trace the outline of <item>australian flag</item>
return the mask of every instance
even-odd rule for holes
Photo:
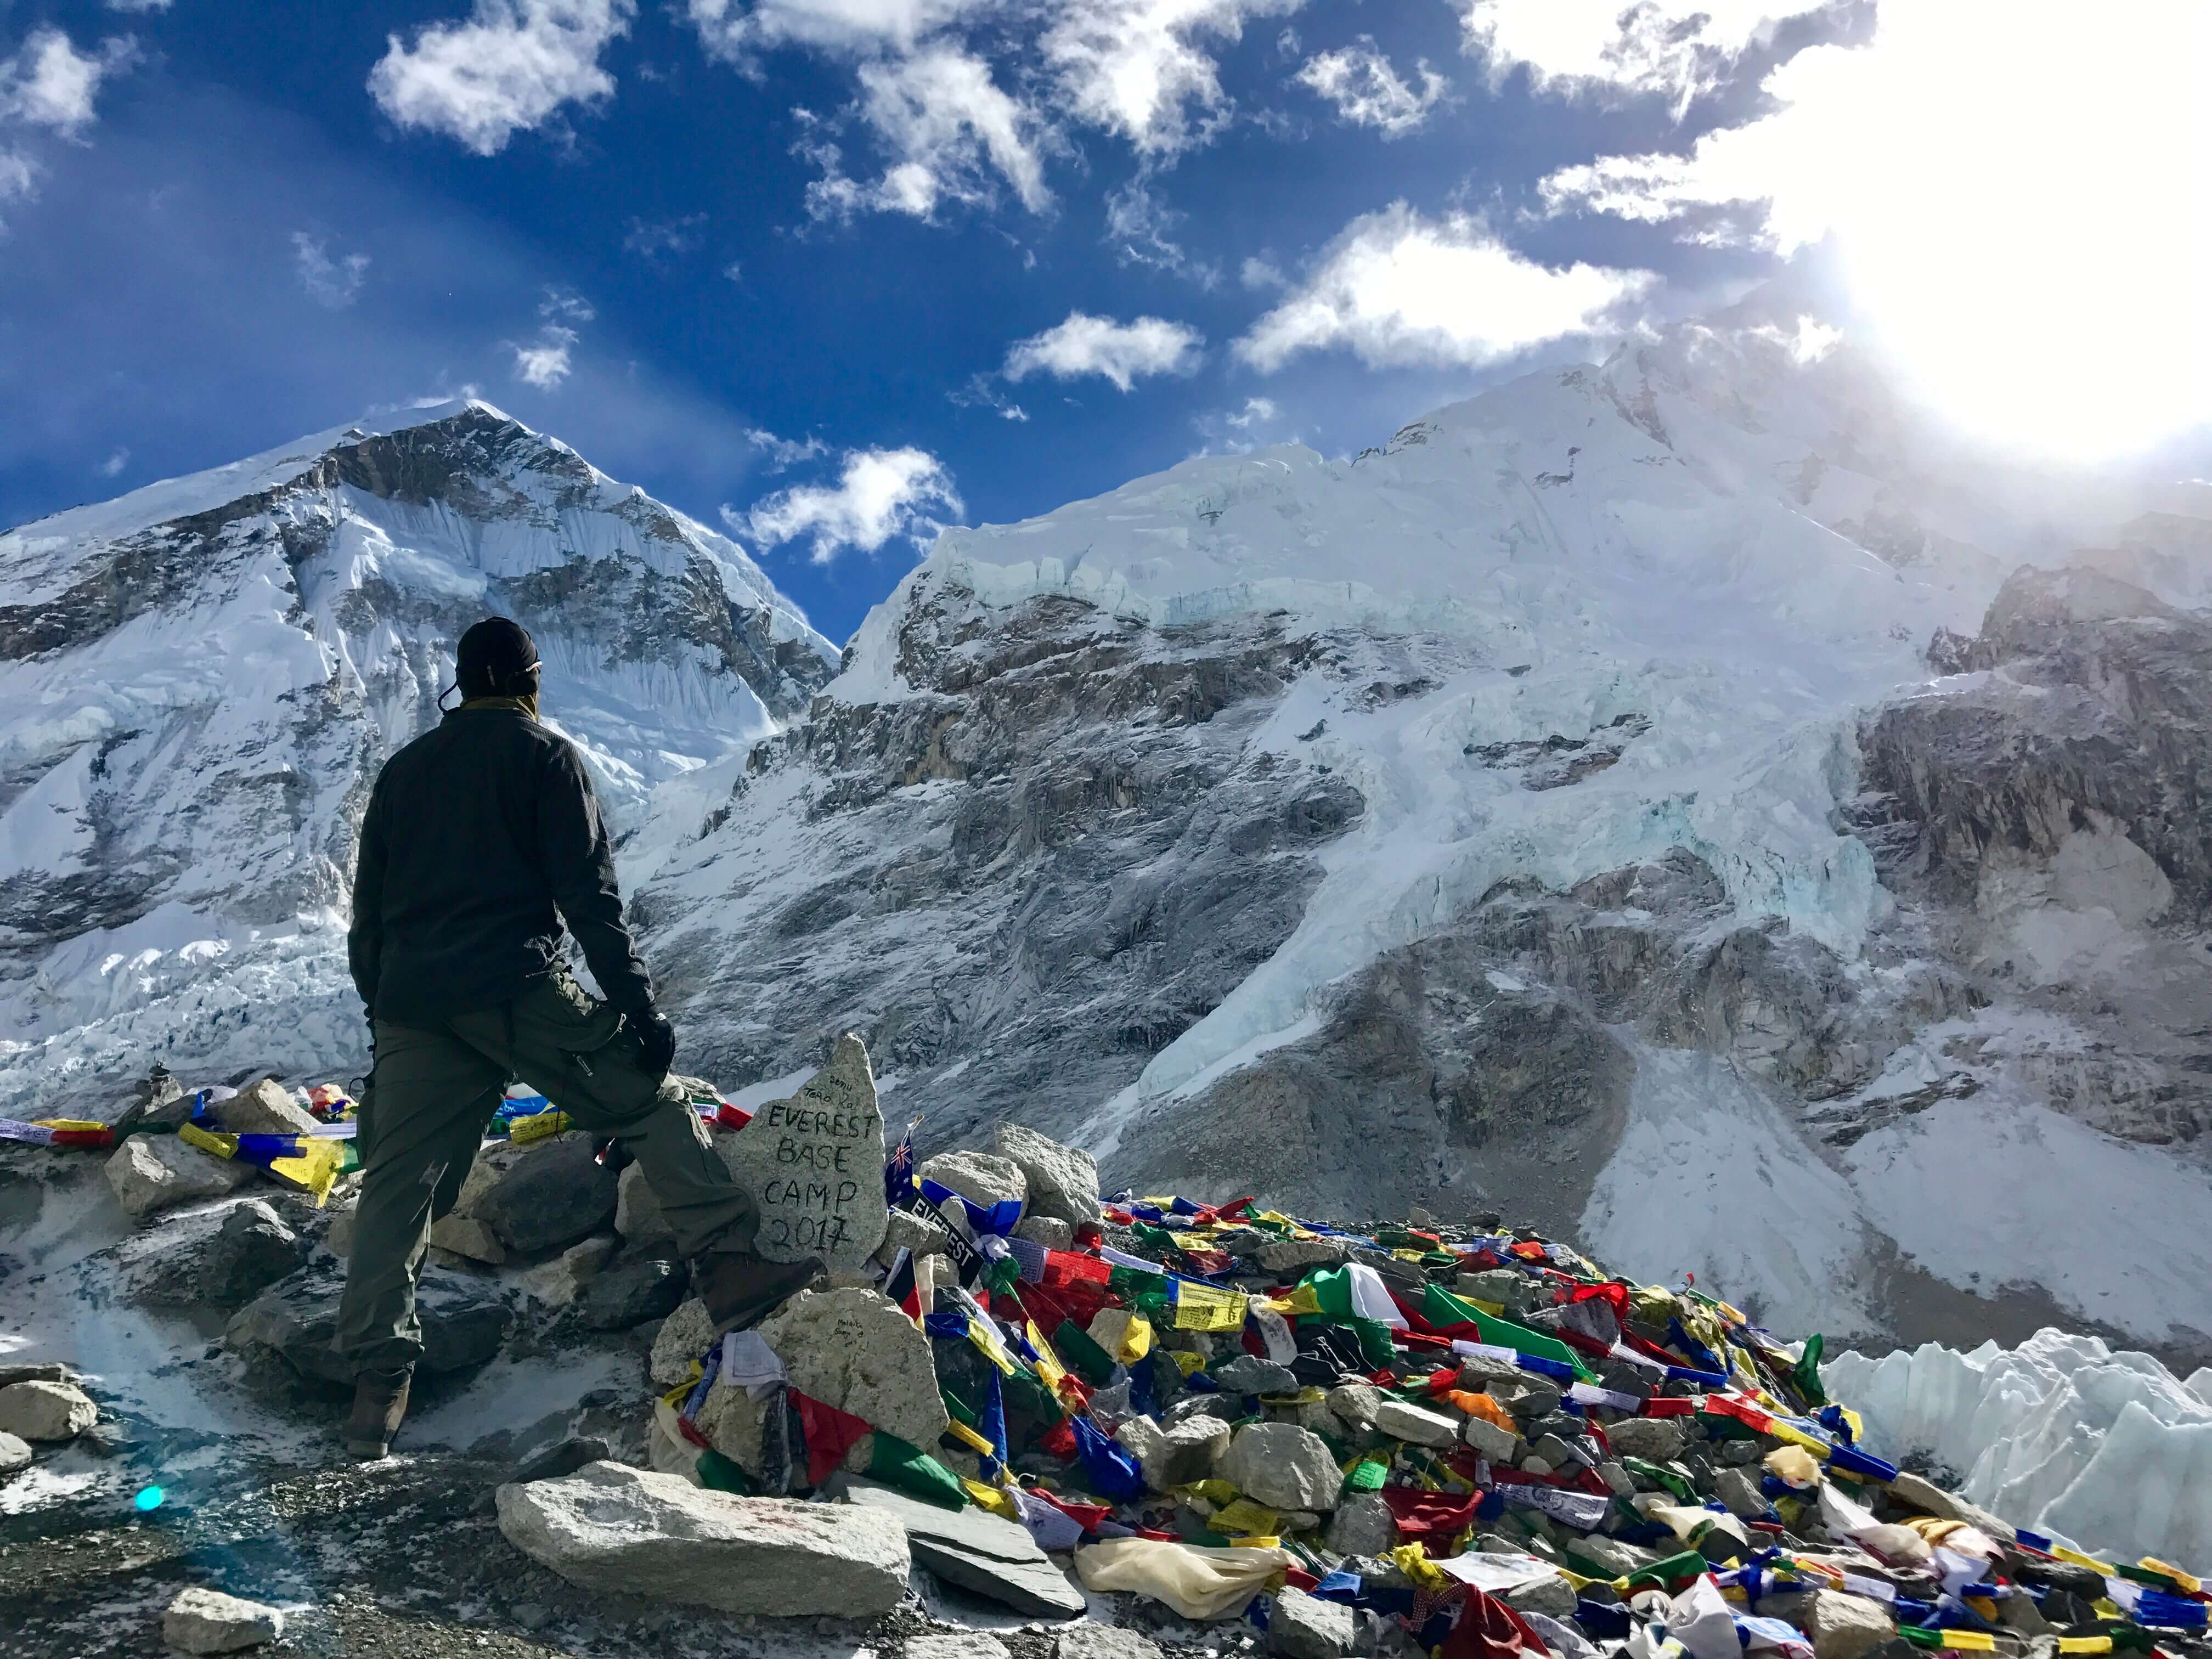
[[[915,1196],[913,1135],[921,1119],[916,1118],[909,1126],[905,1134],[886,1159],[884,1172],[885,1199],[888,1205],[896,1206]]]

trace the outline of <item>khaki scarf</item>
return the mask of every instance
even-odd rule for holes
[[[538,696],[534,694],[527,696],[495,696],[470,698],[459,705],[458,712],[491,710],[519,713],[533,720],[539,719]]]

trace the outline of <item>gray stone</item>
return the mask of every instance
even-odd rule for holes
[[[1140,1462],[1147,1486],[1156,1492],[1210,1477],[1231,1438],[1230,1423],[1218,1417],[1195,1414],[1164,1427],[1142,1416],[1131,1418],[1115,1431],[1115,1438]]]
[[[1460,1363],[1460,1387],[1471,1391],[1488,1391],[1495,1385],[1516,1387],[1525,1375],[1510,1363],[1483,1356],[1462,1358]],[[1502,1392],[1495,1396],[1502,1406],[1504,1402],[1504,1395]]]
[[[525,1149],[474,1201],[469,1218],[485,1223],[507,1249],[527,1255],[566,1248],[609,1227],[614,1218],[619,1174],[596,1161],[592,1136],[570,1132]]]
[[[1553,1474],[1555,1471],[1550,1461],[1532,1452],[1523,1456],[1517,1466],[1522,1473],[1540,1476]]]
[[[1268,1650],[1289,1659],[1348,1659],[1358,1648],[1358,1624],[1352,1609],[1287,1586],[1278,1594],[1269,1613],[1267,1638]]]
[[[480,1148],[460,1188],[450,1214],[467,1218],[477,1215],[477,1204],[491,1191],[514,1166],[536,1149],[532,1142],[501,1141]]]
[[[253,1176],[255,1166],[209,1155],[170,1135],[139,1135],[128,1138],[104,1164],[106,1176],[124,1210],[139,1223],[161,1209],[228,1194]]]
[[[31,1380],[0,1389],[0,1431],[27,1442],[55,1442],[70,1440],[93,1426],[99,1413],[93,1400],[73,1383]]]
[[[715,1334],[714,1322],[702,1300],[693,1298],[684,1302],[666,1317],[654,1337],[649,1363],[650,1379],[659,1390],[671,1389],[688,1380],[690,1364],[702,1358]]]
[[[1327,1408],[1346,1425],[1363,1428],[1371,1425],[1385,1398],[1379,1388],[1369,1383],[1346,1383],[1329,1389],[1326,1398]]]
[[[1803,1626],[1814,1647],[1815,1659],[1858,1659],[1897,1635],[1896,1623],[1880,1604],[1868,1598],[1822,1589],[1814,1594]]]
[[[1389,1506],[1376,1493],[1363,1492],[1348,1497],[1331,1518],[1325,1540],[1328,1549],[1344,1555],[1381,1556],[1399,1543],[1397,1520]]]
[[[1470,1416],[1459,1428],[1460,1437],[1467,1444],[1492,1463],[1510,1463],[1520,1444],[1520,1437],[1483,1418]]]
[[[459,1218],[449,1214],[432,1224],[428,1240],[432,1246],[472,1261],[495,1266],[504,1264],[507,1251],[488,1224],[474,1218]]]
[[[223,1131],[233,1133],[312,1135],[318,1120],[281,1085],[266,1077],[249,1085],[230,1098],[213,1103],[210,1112]]]
[[[1460,1437],[1458,1423],[1453,1419],[1397,1399],[1386,1397],[1381,1403],[1373,1419],[1376,1432],[1400,1440],[1430,1447],[1451,1446]]]
[[[613,1453],[609,1443],[600,1437],[571,1436],[536,1454],[520,1464],[509,1479],[512,1484],[526,1484],[534,1480],[565,1478],[592,1462],[611,1459]]]
[[[1014,1236],[1029,1241],[1048,1249],[1066,1251],[1073,1249],[1074,1231],[1073,1224],[1056,1216],[1025,1215],[1014,1229]]]
[[[1343,1478],[1326,1443],[1309,1431],[1289,1425],[1258,1423],[1237,1431],[1216,1472],[1238,1491],[1272,1508],[1328,1511],[1335,1507]]]
[[[1630,1418],[1607,1426],[1606,1435],[1615,1455],[1638,1457],[1652,1462],[1663,1463],[1680,1456],[1686,1443],[1686,1434],[1672,1419]]]
[[[1563,1575],[1553,1571],[1504,1591],[1499,1597],[1516,1611],[1539,1613],[1553,1618],[1565,1619],[1573,1615],[1577,1599],[1573,1587]]]
[[[1087,1606],[1083,1594],[1038,1546],[1025,1528],[975,1508],[949,1511],[866,1480],[841,1476],[831,1489],[854,1504],[876,1509],[897,1518],[904,1525],[915,1562],[947,1582],[996,1601],[1026,1616],[1060,1619],[1082,1614]]]
[[[907,1249],[918,1261],[932,1256],[951,1256],[951,1234],[944,1226],[904,1212],[896,1210],[888,1212],[885,1236],[876,1257],[888,1267],[899,1248]]]
[[[1261,1246],[1256,1255],[1260,1267],[1268,1273],[1281,1275],[1295,1274],[1309,1267],[1338,1263],[1346,1259],[1352,1248],[1344,1241],[1328,1238],[1275,1240]]]
[[[1728,1441],[1721,1443],[1717,1451],[1717,1462],[1723,1466],[1743,1468],[1761,1461],[1766,1449],[1764,1443],[1757,1439]]]
[[[1608,1459],[1599,1462],[1595,1472],[1616,1496],[1625,1498],[1632,1498],[1638,1489],[1634,1480],[1624,1466],[1618,1462]]]
[[[1729,1468],[1717,1472],[1714,1484],[1714,1494],[1734,1516],[1747,1520],[1765,1518],[1769,1507],[1767,1500],[1757,1484],[1741,1468]]]
[[[1562,1391],[1548,1383],[1524,1377],[1511,1398],[1500,1401],[1517,1420],[1527,1424],[1558,1413],[1562,1395]]]
[[[137,1089],[131,1102],[112,1126],[118,1135],[143,1124],[158,1126],[173,1130],[191,1118],[195,1103],[163,1065],[157,1061]]]
[[[82,1380],[70,1365],[56,1362],[27,1363],[0,1365],[0,1388],[5,1388],[21,1382],[52,1382],[76,1383]]]
[[[264,1350],[279,1356],[300,1374],[347,1386],[353,1382],[352,1370],[331,1350],[341,1284],[311,1269],[273,1287],[234,1316],[223,1332],[225,1346],[245,1354]],[[424,1347],[421,1368],[432,1373],[466,1370],[491,1358],[504,1342],[514,1322],[514,1311],[492,1288],[470,1275],[434,1267],[426,1269],[419,1284],[416,1304]]]
[[[280,1609],[196,1586],[181,1591],[169,1605],[162,1619],[162,1638],[168,1645],[186,1653],[198,1655],[234,1652],[276,1641],[282,1637],[286,1621]]]
[[[1019,1125],[1002,1122],[995,1128],[994,1145],[999,1156],[1016,1164],[1025,1180],[1027,1204],[1031,1213],[1077,1224],[1097,1222],[1100,1215],[1101,1191],[1096,1161],[1089,1153],[1060,1145],[1036,1131]]]
[[[273,1207],[262,1200],[250,1199],[237,1205],[228,1214],[200,1260],[198,1276],[200,1296],[210,1304],[227,1310],[237,1308],[303,1266],[313,1246],[282,1220]]]
[[[659,1243],[674,1244],[674,1235],[658,1198],[640,1164],[633,1164],[623,1171],[618,1181],[615,1230],[632,1249]]]
[[[627,1257],[584,1281],[574,1301],[577,1319],[589,1328],[605,1331],[625,1330],[653,1320],[665,1320],[683,1303],[690,1279],[689,1266],[681,1260]]]
[[[763,1340],[783,1360],[791,1387],[919,1447],[933,1448],[949,1422],[939,1392],[929,1341],[901,1310],[875,1291],[857,1288],[801,1292],[758,1327]],[[717,1382],[701,1410],[701,1426],[714,1447],[753,1473],[760,1469],[760,1408],[744,1391]],[[865,1464],[865,1443],[852,1455]]]
[[[29,1466],[33,1455],[32,1449],[26,1440],[13,1433],[0,1431],[0,1483],[3,1483]]]
[[[1556,1432],[1547,1432],[1532,1444],[1531,1450],[1555,1469],[1565,1468],[1578,1462],[1573,1446]]]
[[[1164,1659],[1161,1649],[1152,1640],[1133,1631],[1086,1620],[1065,1626],[1054,1634],[1052,1659]]]
[[[501,1486],[495,1494],[499,1526],[510,1544],[584,1589],[708,1607],[746,1615],[868,1618],[887,1612],[904,1597],[912,1563],[905,1528],[895,1516],[872,1507],[743,1498],[694,1486],[682,1477],[599,1462],[565,1479]]]
[[[763,1215],[754,1249],[769,1261],[793,1261],[820,1255],[832,1272],[859,1273],[884,1240],[888,1220],[882,1173],[884,1158],[883,1125],[866,1047],[849,1032],[837,1041],[830,1061],[789,1100],[768,1103],[744,1130],[716,1139],[716,1146],[735,1178],[757,1198]]]
[[[1510,1313],[1516,1313],[1532,1302],[1535,1289],[1528,1273],[1511,1267],[1499,1267],[1471,1273],[1461,1273],[1456,1282],[1459,1295],[1502,1306]]]
[[[599,1235],[568,1248],[553,1259],[526,1271],[520,1278],[524,1291],[549,1307],[562,1307],[574,1302],[586,1283],[603,1269],[619,1247],[619,1241],[611,1235]]]
[[[1656,1553],[1595,1532],[1575,1540],[1570,1547],[1574,1553],[1601,1570],[1600,1577],[1615,1578],[1634,1573],[1660,1559]]]
[[[916,1170],[916,1180],[934,1181],[985,1208],[1008,1200],[1027,1202],[1027,1181],[1020,1167],[1008,1158],[972,1151],[950,1151],[924,1160]]]
[[[1235,1395],[1285,1395],[1297,1392],[1301,1386],[1291,1370],[1286,1366],[1246,1353],[1240,1353],[1210,1373],[1224,1392]]]
[[[1907,1511],[1943,1520],[1957,1520],[1974,1526],[1996,1540],[2010,1545],[2017,1540],[2015,1528],[1986,1510],[1946,1491],[1917,1474],[1901,1471],[1887,1486],[1890,1497]]]
[[[999,1638],[981,1632],[965,1631],[951,1633],[928,1633],[910,1638],[903,1645],[902,1659],[1011,1659],[1010,1650]]]

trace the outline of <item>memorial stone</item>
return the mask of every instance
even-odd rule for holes
[[[766,1260],[791,1261],[820,1255],[831,1272],[858,1273],[884,1239],[888,1221],[883,1174],[884,1158],[883,1126],[866,1050],[859,1037],[848,1033],[839,1040],[829,1062],[793,1097],[765,1104],[744,1129],[718,1139],[718,1149],[737,1180],[757,1196],[762,1212],[755,1250]]]

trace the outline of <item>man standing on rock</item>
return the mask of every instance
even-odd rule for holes
[[[667,1080],[677,1042],[624,923],[609,840],[581,755],[538,720],[540,663],[530,635],[513,620],[493,617],[471,627],[458,645],[457,682],[465,701],[382,768],[362,823],[349,942],[350,972],[373,1024],[374,1065],[359,1114],[363,1182],[335,1345],[358,1377],[345,1447],[363,1459],[384,1456],[405,1413],[412,1370],[422,1350],[415,1296],[434,1221],[451,1211],[510,1079],[527,1079],[585,1132],[621,1139],[641,1165],[683,1250],[699,1261],[694,1285],[720,1329],[750,1328],[810,1280],[820,1262],[768,1263],[753,1254],[758,1206],[734,1181],[680,1088]],[[568,974],[560,959],[564,921],[608,1000],[595,1001]]]

